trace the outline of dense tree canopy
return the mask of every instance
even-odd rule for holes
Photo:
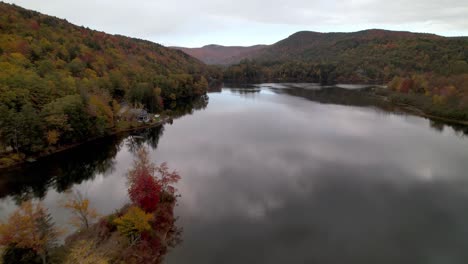
[[[180,51],[170,49],[148,41],[108,34],[73,25],[64,20],[44,15],[12,5],[0,3],[0,154],[12,150],[20,155],[33,153],[56,146],[72,143],[93,137],[103,135],[116,128],[121,103],[125,102],[129,105],[138,105],[152,112],[164,111],[165,102],[205,94],[208,85],[206,65]]]
[[[421,74],[402,77],[396,76],[388,85],[389,90],[392,91],[390,99],[395,102],[407,104],[418,107],[426,113],[435,116],[465,121],[468,120],[468,74],[462,74],[450,76],[443,76],[431,74]]]
[[[412,74],[429,73],[444,76],[450,76],[468,73],[468,37],[454,37],[448,38],[435,35],[381,30],[366,30],[352,33],[332,33],[300,32],[245,57],[250,61],[245,60],[228,68],[225,73],[225,80],[244,81],[248,82],[257,81],[312,81],[326,84],[335,82],[346,83],[373,83],[384,84],[390,81],[394,76],[404,76]]]

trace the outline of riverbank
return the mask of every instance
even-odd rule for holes
[[[55,256],[66,256],[74,261],[78,261],[82,258],[91,261],[87,263],[162,263],[169,250],[176,247],[181,241],[180,236],[183,230],[176,226],[176,220],[174,214],[174,209],[176,205],[176,196],[169,194],[162,195],[171,199],[167,200],[161,199],[156,210],[149,214],[139,209],[134,205],[128,204],[117,210],[116,213],[101,217],[96,223],[91,225],[87,228],[80,229],[66,237],[65,242],[63,246],[55,250]],[[135,209],[140,213],[135,215]],[[105,260],[105,262],[100,262],[96,260]],[[123,219],[124,223],[118,222]],[[159,223],[154,221],[159,219]],[[142,227],[147,227],[143,231]]]
[[[340,94],[339,98],[334,98],[333,102],[345,105],[350,96],[362,98],[366,102],[362,105],[375,105],[379,100],[390,106],[389,111],[399,111],[419,116],[446,123],[451,125],[468,126],[468,120],[452,118],[449,116],[441,114],[434,114],[434,108],[431,99],[421,94],[405,94],[390,90],[382,86],[367,87],[359,90],[365,92]],[[34,162],[39,159],[71,149],[96,140],[111,136],[161,125],[173,119],[168,116],[149,123],[138,123],[136,122],[128,124],[123,122],[117,125],[114,129],[109,131],[105,135],[91,138],[85,141],[58,147],[50,147],[46,150],[35,155],[27,156],[11,152],[7,154],[0,155],[0,169],[14,168],[28,162]],[[331,94],[325,93],[317,97],[319,95],[315,93],[311,99],[325,102],[329,101]],[[450,107],[446,107],[446,111],[450,111]],[[293,94],[297,96],[302,95]]]
[[[26,196],[18,199],[18,207],[14,212],[10,213],[8,218],[2,220],[0,232],[0,263],[133,263],[137,264],[156,263],[163,263],[164,258],[168,251],[180,243],[182,229],[177,226],[174,211],[179,195],[174,185],[181,179],[176,170],[170,170],[165,162],[158,166],[149,159],[147,149],[143,146],[136,150],[133,167],[127,169],[128,195],[128,202],[123,206],[119,206],[110,214],[100,215],[95,207],[96,200],[90,200],[86,194],[82,194],[78,188],[66,188],[60,191],[69,190],[60,201],[59,206],[70,213],[68,223],[74,226],[70,235],[63,224],[57,226],[48,210],[52,207],[46,205],[41,201],[33,201],[32,197]],[[30,235],[41,237],[41,241],[30,239]],[[101,208],[108,212],[113,208]]]
[[[369,90],[372,95],[393,105],[398,107],[404,111],[411,114],[435,120],[458,125],[468,126],[468,120],[463,118],[453,118],[456,117],[463,117],[468,114],[461,112],[456,109],[449,106],[440,107],[433,104],[431,99],[421,94],[406,94],[392,91],[384,87],[374,87]]]
[[[172,117],[166,116],[167,117],[162,117],[157,120],[145,123],[139,123],[135,122],[122,127],[115,126],[116,128],[108,132],[104,135],[96,137],[90,138],[88,140],[79,142],[73,144],[69,144],[57,147],[52,147],[45,150],[37,154],[33,155],[27,156],[21,153],[9,153],[0,157],[0,169],[5,169],[14,168],[19,166],[28,162],[35,162],[40,159],[55,154],[72,149],[87,143],[107,137],[127,133],[144,129],[149,128],[160,126],[173,120]]]

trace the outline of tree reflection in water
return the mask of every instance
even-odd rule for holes
[[[376,96],[372,92],[373,87],[366,87],[358,89],[352,89],[337,87],[335,86],[323,87],[311,84],[311,88],[303,87],[297,87],[293,86],[286,89],[282,88],[271,88],[269,89],[275,93],[282,94],[286,94],[291,96],[300,97],[308,100],[325,104],[335,104],[351,106],[368,107],[375,107],[381,110],[383,114],[387,113],[392,114],[398,113],[406,115],[406,111],[400,107],[396,106],[385,100]],[[468,126],[449,122],[443,122],[436,120],[430,119],[430,127],[439,132],[442,132],[446,126],[451,128],[460,136],[468,136]],[[233,90],[237,92],[238,88]],[[250,87],[247,92],[251,90]]]
[[[71,149],[43,158],[36,162],[23,165],[19,167],[0,171],[0,199],[10,196],[18,203],[33,198],[44,198],[48,191],[52,189],[60,193],[69,189],[73,186],[88,180],[92,180],[97,175],[110,175],[114,170],[116,155],[124,145],[133,153],[144,144],[146,144],[155,150],[158,145],[159,139],[163,134],[164,130],[164,126],[144,129],[133,133],[111,136],[93,141]],[[210,99],[205,95],[200,97],[174,102],[169,112],[174,119],[180,118],[185,115],[191,115],[195,111],[205,109]]]

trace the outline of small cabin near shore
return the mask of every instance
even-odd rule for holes
[[[144,109],[134,108],[130,108],[132,109],[129,109],[123,113],[123,116],[126,120],[131,121],[145,122],[144,123],[151,121],[150,114]]]

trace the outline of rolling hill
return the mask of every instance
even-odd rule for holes
[[[340,82],[363,83],[386,83],[394,77],[416,73],[432,73],[446,75],[468,73],[468,37],[445,37],[429,34],[393,31],[373,29],[350,33],[323,33],[304,31],[298,32],[283,40],[259,50],[238,58],[238,65],[233,65],[226,73],[227,78],[236,79],[240,76],[246,76],[251,81],[255,79],[284,81],[293,79],[314,81],[318,81],[319,72],[333,72],[332,77]],[[245,68],[256,73],[238,73]],[[248,67],[241,61],[246,59],[250,60]]]
[[[390,101],[400,104],[413,106],[427,114],[453,120],[468,120],[468,37],[445,37],[429,34],[391,31],[374,29],[350,33],[322,33],[302,31],[245,57],[237,63],[226,68],[224,72],[224,80],[231,82],[253,83],[258,82],[313,82],[328,85],[338,83],[348,83],[389,85],[383,93]]]
[[[430,64],[447,65],[443,60],[447,55],[450,59],[467,60],[468,56],[468,37],[444,37],[432,34],[406,32],[375,29],[372,29],[349,33],[323,33],[308,31],[303,31],[295,33],[290,36],[271,45],[260,45],[248,47],[243,47],[212,45],[208,45],[201,48],[189,48],[175,47],[195,57],[208,64],[215,64],[226,65],[239,63],[242,59],[249,59],[261,62],[276,62],[299,61],[319,63],[346,63],[353,58],[358,63],[376,63],[382,66],[387,66],[388,62],[393,65],[395,61],[400,61],[401,66],[410,69],[419,69],[414,60],[422,60]],[[425,69],[424,65],[421,70]]]
[[[144,40],[109,34],[74,25],[64,20],[12,5],[0,2],[0,165],[12,161],[1,157],[15,152],[15,159],[21,159],[23,154],[35,153],[61,146],[78,142],[124,128],[118,117],[120,102],[141,106],[152,112],[164,111],[170,101],[205,94],[208,84],[204,75],[207,69],[205,64],[183,52]]]
[[[359,53],[359,56],[376,48],[385,53],[386,50],[390,50],[396,53],[404,51],[407,47],[398,43],[404,41],[414,41],[420,43],[427,41],[440,41],[446,39],[437,35],[374,29],[356,32],[348,33],[323,33],[307,31],[298,32],[254,54],[250,57],[263,61],[307,60],[318,61],[339,61],[341,57],[351,53]]]

